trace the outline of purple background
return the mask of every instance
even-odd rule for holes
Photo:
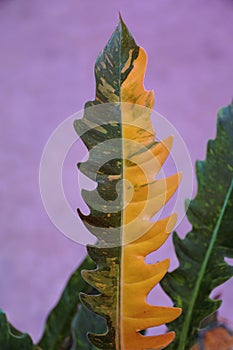
[[[117,23],[119,10],[138,44],[146,49],[149,59],[145,84],[146,88],[155,90],[156,110],[169,119],[182,135],[189,149],[193,163],[198,159],[204,159],[206,140],[214,137],[217,110],[231,101],[233,74],[232,68],[233,56],[232,36],[233,4],[231,0],[161,0],[129,1],[52,0],[48,1],[40,0],[0,0],[0,107],[1,123],[0,136],[1,186],[0,285],[0,307],[6,311],[11,322],[20,329],[31,333],[35,341],[40,336],[47,313],[56,302],[69,275],[84,256],[84,248],[64,237],[51,223],[42,205],[38,183],[38,172],[41,153],[46,142],[54,128],[68,116],[81,109],[86,101],[94,97],[94,85],[93,66],[98,53],[105,45]],[[73,207],[79,206],[75,194],[77,174],[74,157],[68,165],[69,183],[65,187]],[[224,299],[221,314],[233,320],[232,295],[233,281],[229,281],[226,286],[219,289],[223,294]],[[165,256],[171,255],[174,267],[175,259],[171,252],[171,242],[164,247]],[[158,292],[160,305],[170,302]],[[188,227],[185,223],[182,230]]]

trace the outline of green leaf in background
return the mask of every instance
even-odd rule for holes
[[[19,332],[18,332],[14,334],[12,330],[12,328],[8,322],[7,319],[6,315],[0,310],[0,349],[3,350],[33,350],[34,348],[33,343],[31,338],[28,334],[24,333],[25,334],[19,334]]]
[[[52,311],[48,317],[46,324],[45,330],[41,340],[40,339],[39,346],[44,350],[56,350],[60,349],[66,338],[71,335],[71,322],[77,311],[78,305],[80,303],[79,296],[80,291],[89,291],[90,287],[81,277],[81,271],[84,269],[95,268],[95,264],[88,256],[74,273],[73,273],[66,286],[58,303]]]
[[[180,318],[168,325],[176,331],[176,341],[170,345],[168,349],[183,350],[189,350],[197,338],[197,331],[201,321],[220,307],[222,301],[209,299],[212,290],[226,281],[233,276],[233,268],[224,261],[224,257],[233,258],[233,162],[233,104],[220,110],[218,117],[216,139],[208,142],[206,161],[197,161],[196,167],[198,186],[198,191],[195,199],[191,201],[187,214],[189,220],[192,225],[192,229],[182,241],[175,233],[173,239],[176,252],[179,262],[178,268],[165,276],[161,283],[163,288],[173,301],[175,305],[182,308],[183,312]]]
[[[72,346],[71,350],[97,350],[97,348],[88,341],[87,332],[96,333],[104,333],[106,330],[106,324],[105,320],[101,317],[92,312],[85,307],[81,306],[73,320],[72,325],[73,346]]]

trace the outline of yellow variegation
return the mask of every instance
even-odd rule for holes
[[[144,50],[140,47],[138,56],[134,62],[134,67],[122,85],[122,102],[131,103],[127,105],[123,105],[122,110],[124,159],[132,161],[135,165],[125,162],[123,176],[133,187],[134,191],[132,200],[123,212],[123,225],[124,231],[123,236],[125,240],[132,240],[131,231],[135,237],[140,236],[137,240],[122,246],[121,281],[121,343],[122,349],[134,350],[149,349],[161,349],[174,339],[174,333],[171,332],[163,335],[146,337],[140,334],[138,331],[151,327],[160,325],[172,321],[180,315],[180,309],[154,306],[149,305],[146,301],[146,297],[150,291],[165,275],[169,266],[169,259],[153,264],[146,264],[145,259],[148,254],[156,250],[164,243],[175,224],[176,214],[170,217],[152,224],[150,218],[163,207],[176,190],[178,185],[180,176],[176,174],[167,179],[155,180],[156,176],[167,157],[172,143],[172,137],[168,138],[165,142],[157,143],[149,149],[145,148],[155,142],[155,137],[148,109],[134,108],[134,104],[144,106],[152,110],[154,102],[154,96],[153,91],[145,91],[143,84],[147,58]],[[138,148],[142,145],[141,152],[137,156],[132,156],[135,152],[125,140],[133,140]],[[134,225],[125,228],[125,224],[134,220]],[[127,189],[125,185],[124,191],[127,202]],[[144,235],[140,237],[143,221],[143,229]],[[143,217],[139,215],[144,210]],[[137,115],[139,111],[144,114]]]

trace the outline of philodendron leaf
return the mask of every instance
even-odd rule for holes
[[[96,350],[97,348],[88,341],[87,334],[88,332],[97,333],[103,333],[106,331],[106,327],[105,320],[101,317],[94,313],[90,311],[85,307],[81,306],[73,320],[72,325],[73,345],[71,350]]]
[[[77,311],[78,305],[80,303],[79,296],[80,291],[88,291],[90,287],[81,277],[81,273],[82,269],[92,268],[96,267],[94,263],[88,256],[79,267],[72,275],[69,280],[65,288],[60,299],[55,307],[51,312],[48,317],[46,324],[44,333],[39,343],[40,347],[45,350],[56,350],[60,349],[66,338],[71,335],[71,322]]]
[[[82,302],[92,311],[106,319],[107,331],[101,334],[92,333],[87,336],[97,349],[118,350],[161,349],[167,346],[174,338],[174,332],[153,336],[143,336],[140,331],[148,328],[170,322],[179,316],[181,312],[180,308],[163,307],[149,305],[146,301],[147,294],[166,274],[169,264],[169,259],[148,265],[145,261],[145,257],[164,243],[175,224],[176,218],[175,214],[156,222],[149,221],[165,204],[176,190],[180,180],[180,173],[165,179],[158,180],[154,179],[166,159],[172,144],[172,136],[161,142],[155,142],[155,134],[150,119],[150,115],[154,100],[153,92],[144,90],[143,82],[147,58],[144,50],[138,46],[120,17],[119,24],[105,48],[98,57],[95,65],[96,87],[96,99],[86,104],[83,118],[75,121],[74,127],[89,151],[89,158],[87,162],[79,164],[79,169],[98,184],[95,190],[82,192],[83,197],[90,210],[90,215],[79,214],[85,225],[98,239],[98,243],[87,247],[88,253],[98,266],[92,271],[84,270],[82,275],[84,279],[101,293],[96,295],[81,294]]]
[[[25,333],[20,335],[18,331],[17,334],[14,334],[7,320],[7,318],[5,314],[0,310],[0,349],[3,350],[33,350],[34,346],[31,337],[27,334]]]
[[[173,237],[176,253],[179,260],[179,267],[174,271],[166,275],[162,283],[163,288],[172,299],[176,306],[182,307],[183,312],[181,317],[168,326],[176,330],[177,337],[175,342],[168,348],[178,350],[190,349],[197,338],[197,331],[201,321],[219,308],[221,301],[209,299],[212,290],[233,276],[233,267],[228,265],[225,261],[225,257],[233,258],[233,144],[233,104],[220,110],[218,117],[216,139],[208,142],[206,161],[197,161],[196,167],[198,186],[198,191],[195,199],[191,201],[187,214],[193,228],[182,241],[175,233]]]

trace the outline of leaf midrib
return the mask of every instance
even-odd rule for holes
[[[188,311],[185,317],[183,324],[184,324],[182,334],[181,332],[178,348],[177,350],[185,350],[186,340],[188,332],[190,327],[191,319],[193,313],[193,309],[196,301],[201,284],[210,258],[218,233],[230,196],[233,188],[233,179],[232,179],[229,187],[222,207],[220,212],[219,217],[213,231],[212,237],[206,254],[200,271],[198,275],[197,283],[196,284],[190,301]]]
[[[117,350],[121,350],[121,331],[120,327],[121,323],[121,283],[122,265],[121,267],[122,261],[122,249],[120,249],[120,262],[118,270],[118,286],[117,291],[118,289],[117,307],[117,311],[116,309],[117,315],[117,320],[118,324],[116,326],[116,330]],[[119,70],[118,75],[119,95],[119,101],[121,104],[121,74],[122,54],[122,23],[120,19],[120,43],[118,52],[119,54]],[[122,163],[121,170],[123,175],[123,152],[122,131],[122,123],[121,126],[121,145]],[[121,239],[121,243],[122,241],[122,231],[123,217],[123,213],[121,213],[121,233],[120,231]],[[123,192],[124,190],[122,185],[122,195],[121,193],[122,198],[124,198],[124,194]],[[122,110],[121,112],[121,121],[122,119]]]

